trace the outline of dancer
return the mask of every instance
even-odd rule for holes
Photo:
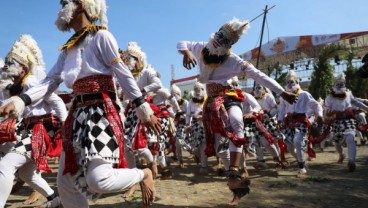
[[[149,148],[153,143],[157,143],[157,137],[151,129],[145,127],[144,123],[140,122],[136,114],[136,107],[132,104],[132,100],[125,96],[123,102],[128,104],[125,110],[125,115],[126,119],[125,124],[125,135],[127,140],[125,153],[128,160],[128,168],[135,168],[136,164],[135,157],[142,159],[148,162],[148,166],[152,169],[154,179],[156,178],[158,173],[157,166],[157,161],[153,157],[152,153]],[[162,88],[162,83],[153,67],[147,63],[147,55],[138,44],[137,42],[129,42],[127,46],[126,50],[120,50],[121,58],[128,67],[132,74],[140,90],[145,98],[151,93]],[[128,197],[134,193],[135,189],[134,187],[123,196]]]
[[[186,113],[186,130],[190,136],[186,138],[190,139],[187,143],[189,144],[191,153],[194,154],[195,158],[199,161],[200,165],[199,173],[203,175],[208,175],[207,160],[207,155],[205,155],[206,142],[205,137],[203,123],[203,105],[206,98],[203,84],[197,81],[196,80],[194,84],[193,95],[188,103],[188,107]]]
[[[170,119],[171,115],[170,111],[171,105],[167,103],[172,103],[175,105],[174,108],[177,109],[179,108],[175,98],[171,96],[167,88],[163,87],[151,94],[151,103],[157,110],[154,111],[160,116],[161,126],[161,134],[158,136],[157,143],[151,145],[151,151],[154,157],[154,161],[157,161],[161,168],[162,169],[161,174],[161,179],[168,179],[172,178],[172,172],[168,166],[168,160],[167,155],[169,151],[170,147],[170,143],[169,130],[171,129],[170,125],[171,125]]]
[[[286,168],[288,164],[285,157],[286,147],[284,142],[282,133],[278,130],[277,125],[277,120],[276,116],[278,112],[277,105],[274,97],[270,91],[266,88],[258,84],[256,84],[253,90],[253,93],[255,98],[261,107],[263,112],[261,117],[262,123],[265,128],[265,130],[273,137],[265,136],[265,133],[260,134],[261,138],[263,136],[262,143],[269,152],[270,152],[274,159],[277,163],[277,168]],[[262,160],[263,156],[263,153],[264,152],[260,151],[259,156]],[[261,167],[265,167],[264,163],[258,163]],[[267,141],[264,139],[268,138]],[[276,149],[273,148],[276,147]]]
[[[117,42],[111,33],[106,30],[107,22],[105,0],[64,0],[60,2],[62,6],[56,24],[62,32],[72,29],[76,32],[68,42],[61,47],[61,53],[56,63],[41,84],[34,87],[19,96],[13,96],[6,106],[0,107],[0,115],[7,115],[11,112],[19,112],[19,109],[43,99],[58,87],[60,83],[64,81],[67,87],[72,88],[75,95],[74,101],[64,125],[63,132],[63,152],[61,156],[57,181],[59,194],[64,207],[73,208],[89,207],[87,199],[97,199],[100,194],[123,191],[128,189],[135,184],[140,183],[142,192],[143,203],[147,206],[153,203],[155,190],[151,171],[147,169],[142,170],[136,169],[126,169],[126,162],[124,156],[124,145],[123,126],[114,101],[116,97],[112,75],[116,75],[125,97],[131,99],[136,108],[138,118],[152,128],[158,135],[160,131],[160,125],[149,106],[145,101],[130,71],[122,61],[119,54]],[[94,24],[100,19],[101,26]]]
[[[366,111],[368,111],[368,107],[361,102],[354,98],[351,92],[346,87],[345,83],[346,83],[345,75],[346,74],[342,73],[337,76],[335,80],[330,94],[326,97],[325,101],[326,113],[326,122],[331,125],[332,138],[337,151],[339,155],[338,163],[343,163],[345,156],[343,149],[343,145],[346,144],[348,151],[348,170],[351,172],[355,171],[356,167],[355,161],[356,159],[356,146],[355,142],[356,122],[354,113],[352,107],[353,105]]]
[[[198,81],[205,84],[208,98],[204,106],[203,118],[207,143],[207,150],[206,154],[209,156],[215,155],[215,150],[219,149],[215,145],[215,139],[217,144],[226,139],[230,139],[230,155],[216,152],[224,163],[225,168],[230,170],[230,176],[228,180],[228,186],[234,192],[234,197],[230,204],[234,205],[238,204],[240,198],[248,192],[249,179],[245,181],[241,179],[239,171],[239,166],[242,149],[242,145],[246,143],[244,136],[242,116],[239,97],[237,93],[233,93],[233,90],[227,82],[232,77],[237,76],[241,77],[248,76],[263,85],[269,88],[291,103],[295,102],[296,96],[285,91],[279,84],[257,69],[250,63],[243,60],[230,50],[232,45],[236,43],[244,32],[249,28],[249,21],[241,21],[235,18],[224,25],[214,34],[210,38],[209,42],[200,42],[180,41],[177,45],[177,49],[183,56],[183,66],[188,69],[192,69],[198,62],[200,72]],[[230,159],[230,164],[226,162]]]
[[[182,154],[183,144],[184,144],[185,132],[185,116],[187,111],[188,105],[188,101],[184,99],[181,95],[181,91],[179,87],[174,84],[171,87],[171,93],[173,97],[175,97],[178,103],[180,108],[176,113],[174,121],[176,127],[175,144],[176,149],[175,150],[175,155],[179,162],[180,167],[183,168],[184,166]]]
[[[286,101],[281,97],[280,102],[278,116],[278,123],[282,131],[285,136],[285,142],[287,145],[288,152],[289,152],[297,159],[299,170],[298,168],[297,177],[305,177],[307,172],[306,167],[304,153],[306,149],[308,144],[310,123],[308,119],[307,112],[311,112],[316,118],[317,123],[321,124],[323,119],[322,118],[323,114],[322,110],[322,106],[313,98],[309,92],[302,90],[299,84],[299,79],[297,75],[294,70],[289,70],[289,71],[285,78],[287,84],[285,87],[287,91],[294,93],[298,95],[298,99],[296,103],[291,104]]]
[[[41,194],[47,198],[47,202],[41,207],[59,207],[61,204],[60,199],[49,185],[41,176],[40,171],[52,172],[46,159],[53,146],[55,137],[67,115],[65,104],[60,97],[53,93],[42,100],[27,107],[24,111],[19,113],[15,118],[7,118],[14,120],[13,141],[8,140],[6,144],[12,147],[4,156],[0,162],[0,183],[2,183],[0,197],[0,207],[4,207],[7,199],[12,189],[14,177],[17,171],[19,178],[31,186],[36,191],[23,204],[30,204],[36,201]],[[2,70],[2,82],[7,82],[4,80],[10,80],[11,84],[6,87],[3,92],[9,96],[16,96],[21,94],[38,84],[38,80],[44,76],[44,65],[41,50],[38,48],[37,43],[30,35],[22,35],[14,44],[7,56],[5,64]],[[3,104],[8,104],[9,99],[6,99]],[[61,151],[61,146],[59,146],[58,151]],[[57,119],[52,113],[56,113]],[[4,142],[4,136],[0,139]]]

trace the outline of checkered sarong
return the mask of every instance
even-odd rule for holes
[[[186,145],[185,146],[187,151],[191,152],[195,152],[204,141],[205,143],[205,136],[203,123],[201,121],[193,119],[191,125],[192,129],[189,137],[186,137],[185,141]]]
[[[167,132],[169,129],[170,121],[168,117],[161,117],[161,132],[158,139],[159,147],[159,156],[164,156],[165,149],[168,148],[169,148],[169,142],[170,138],[168,136]]]
[[[260,134],[257,129],[256,126],[255,121],[252,119],[246,119],[244,122],[244,134],[245,138],[251,139],[249,138],[255,138],[259,136],[257,135],[261,135]]]
[[[74,152],[77,153],[81,152],[82,159],[80,158],[79,164],[84,164],[88,160],[98,158],[110,163],[115,164],[119,162],[119,157],[120,155],[118,145],[109,122],[105,116],[103,104],[94,104],[96,105],[83,106],[75,109],[73,113],[73,119],[74,117],[73,126],[74,127],[73,134],[73,145],[75,149]]]
[[[285,138],[284,142],[290,144],[292,144],[295,136],[296,134],[300,133],[304,135],[304,139],[302,143],[302,149],[305,151],[307,149],[308,139],[308,127],[304,124],[301,123],[301,124],[294,128],[287,128],[282,130],[281,132],[284,134]]]
[[[32,128],[26,128],[26,125],[22,122],[17,122],[16,127],[15,134],[18,142],[15,145],[11,151],[20,154],[24,155],[30,158],[32,158],[32,145],[31,141],[32,135]],[[44,126],[48,135],[53,139],[55,132],[60,129],[58,128],[61,126],[55,126],[51,124],[53,123],[46,123],[45,121]]]
[[[178,140],[180,145],[183,146],[182,143],[184,142],[185,134],[185,124],[183,123],[181,123],[177,125],[176,129],[176,133],[175,137],[177,141]]]
[[[126,121],[125,119],[124,125],[125,143],[128,148],[132,149],[132,145],[134,136],[135,135],[138,124],[139,123],[138,118],[136,115],[136,111],[135,108],[130,107],[127,111],[125,117],[126,115]]]
[[[347,118],[345,119],[339,119],[334,122],[331,126],[331,132],[333,135],[333,140],[335,140],[337,142],[344,142],[340,140],[344,139],[343,138],[343,135],[347,133],[355,133],[357,123],[355,119],[353,118]]]
[[[263,124],[264,126],[268,131],[275,139],[280,137],[282,136],[280,131],[277,128],[277,121],[276,117],[270,117],[267,119],[263,119]]]
[[[76,154],[79,168],[77,173],[73,175],[75,186],[83,195],[92,200],[95,200],[99,198],[101,194],[90,191],[85,181],[84,171],[86,167],[87,161],[94,159],[102,159],[107,162],[114,164],[119,163],[119,158],[120,154],[119,147],[110,125],[106,117],[105,118],[104,108],[102,103],[92,105],[77,107],[73,113],[73,140],[74,154]]]

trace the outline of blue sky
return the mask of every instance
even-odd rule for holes
[[[234,0],[118,0],[106,0],[108,9],[109,30],[113,33],[121,48],[125,49],[128,41],[137,41],[148,55],[148,61],[161,75],[163,84],[168,88],[171,77],[171,65],[174,65],[176,79],[194,75],[199,71],[197,69],[187,70],[182,67],[182,56],[176,52],[176,43],[180,40],[206,41],[213,32],[217,31],[222,24],[234,17],[242,19],[252,19],[262,12],[266,5],[270,6],[277,5],[267,14],[267,24],[262,42],[281,36],[327,34],[366,31],[368,27],[366,13],[368,6],[368,0]],[[59,54],[58,47],[64,43],[74,32],[62,33],[58,31],[54,24],[60,5],[58,0],[12,0],[3,2],[0,17],[2,24],[0,31],[0,57],[5,57],[15,40],[19,38],[20,34],[30,34],[36,39],[43,53],[47,71],[53,66]],[[241,54],[259,45],[262,17],[252,23],[249,31],[233,47],[234,53]],[[65,86],[61,86],[61,90],[66,90]]]

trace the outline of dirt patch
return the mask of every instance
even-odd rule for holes
[[[328,146],[323,153],[317,149],[317,159],[313,161],[308,162],[308,170],[307,177],[303,179],[296,178],[297,167],[295,162],[292,162],[290,168],[286,170],[276,171],[270,156],[266,154],[267,163],[269,164],[269,168],[262,170],[256,170],[251,166],[256,163],[254,158],[249,158],[247,162],[250,175],[252,182],[250,194],[243,198],[238,207],[256,207],[260,208],[279,207],[294,207],[323,208],[328,207],[339,208],[368,207],[368,145],[357,147],[357,166],[356,171],[352,173],[348,172],[346,159],[343,164],[337,164],[338,156],[333,147]],[[192,159],[190,159],[188,154],[184,154],[186,167],[180,169],[178,164],[173,162],[171,166],[174,174],[172,180],[156,180],[156,184],[157,195],[155,203],[152,207],[162,208],[171,207],[227,207],[226,203],[229,201],[232,196],[226,185],[226,178],[218,176],[216,171],[210,169],[208,176],[199,176],[199,168]],[[111,194],[105,195],[95,203],[91,202],[89,207],[94,208],[143,207],[141,200],[141,194],[139,190],[127,201],[124,200],[121,193]],[[43,196],[37,203],[30,206],[22,206],[22,203],[32,191],[26,184],[16,195],[11,195],[8,200],[7,207],[32,207],[41,204],[45,199]],[[42,175],[49,183],[56,190],[56,173]],[[210,166],[215,165],[215,158],[211,157],[208,162]],[[52,165],[55,173],[58,165]],[[289,161],[293,160],[289,154],[288,156]]]

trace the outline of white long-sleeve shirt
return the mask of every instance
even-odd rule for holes
[[[157,72],[151,68],[144,68],[139,75],[134,77],[137,82],[138,87],[142,90],[143,88],[146,93],[147,93],[155,91],[160,89],[162,86],[161,80],[157,77]]]
[[[245,98],[245,100],[242,104],[243,108],[242,110],[244,115],[245,114],[251,112],[259,112],[261,109],[261,107],[255,98],[250,94],[245,92],[244,94]]]
[[[54,93],[52,93],[48,96],[47,96],[42,100],[40,100],[29,105],[25,107],[22,117],[26,118],[34,116],[38,116],[47,114],[51,113],[55,113],[55,114],[61,121],[65,121],[66,118],[68,113],[65,105],[63,101],[59,96]],[[31,75],[27,77],[22,91],[23,93],[35,86],[39,84],[39,82],[35,76]],[[3,93],[4,97],[1,99],[6,99],[10,98],[9,93]]]
[[[172,98],[168,99],[169,104],[172,106],[172,111],[173,109],[174,114],[180,111],[181,111],[181,109],[177,100],[175,97],[170,95],[171,97]]]
[[[194,103],[193,101],[189,101],[188,106],[187,104],[186,119],[186,125],[190,125],[192,120],[192,118],[198,118],[202,112],[203,108],[203,103],[199,105],[198,103]]]
[[[170,94],[168,90],[166,89],[168,88],[160,88],[160,89],[154,92],[153,97],[153,101],[152,99],[153,104],[158,105],[165,105],[167,104],[170,97]],[[178,108],[177,105],[176,108]]]
[[[278,110],[278,119],[279,121],[283,121],[285,117],[288,113],[292,113],[305,114],[308,112],[312,112],[315,116],[321,116],[322,118],[323,113],[321,105],[315,100],[309,92],[302,90],[301,91],[298,96],[298,101],[297,99],[296,103],[291,104],[284,100],[284,99],[280,98],[280,104]]]
[[[228,84],[228,80],[235,76],[244,77],[242,76],[247,76],[253,79],[258,83],[270,89],[276,93],[281,94],[284,90],[278,83],[256,68],[250,63],[241,59],[240,57],[235,54],[231,52],[230,56],[220,65],[214,70],[208,80],[200,80],[203,84],[212,83],[218,83],[227,86]],[[203,70],[208,70],[205,65],[202,61],[201,54],[202,49],[206,46],[207,42],[198,42],[180,41],[177,45],[177,51],[183,51],[188,50],[192,52],[199,66],[201,73],[203,73]]]
[[[187,112],[189,101],[188,101],[184,99],[183,98],[181,102],[182,102],[181,106],[178,101],[178,103],[180,108],[182,112]]]
[[[277,104],[273,95],[269,93],[266,93],[266,95],[259,99],[256,99],[259,104],[263,110],[269,112],[269,113],[272,117],[276,115],[277,113]]]
[[[50,94],[57,89],[61,82],[65,83],[67,87],[71,88],[76,80],[94,75],[111,75],[115,74],[125,96],[129,99],[133,100],[143,95],[136,83],[136,82],[127,66],[121,61],[117,63],[113,62],[120,57],[118,50],[118,45],[114,37],[109,31],[103,30],[99,30],[97,33],[89,34],[77,45],[71,48],[63,50],[59,56],[56,63],[49,72],[46,78],[41,81],[41,84],[29,89],[26,93],[31,99],[34,102]]]
[[[350,91],[348,91],[346,95],[345,99],[340,99],[332,97],[334,96],[329,95],[326,97],[325,102],[325,108],[327,113],[333,111],[339,111],[341,112],[348,108],[355,106],[364,110],[368,111],[368,106],[367,106],[354,97]]]

